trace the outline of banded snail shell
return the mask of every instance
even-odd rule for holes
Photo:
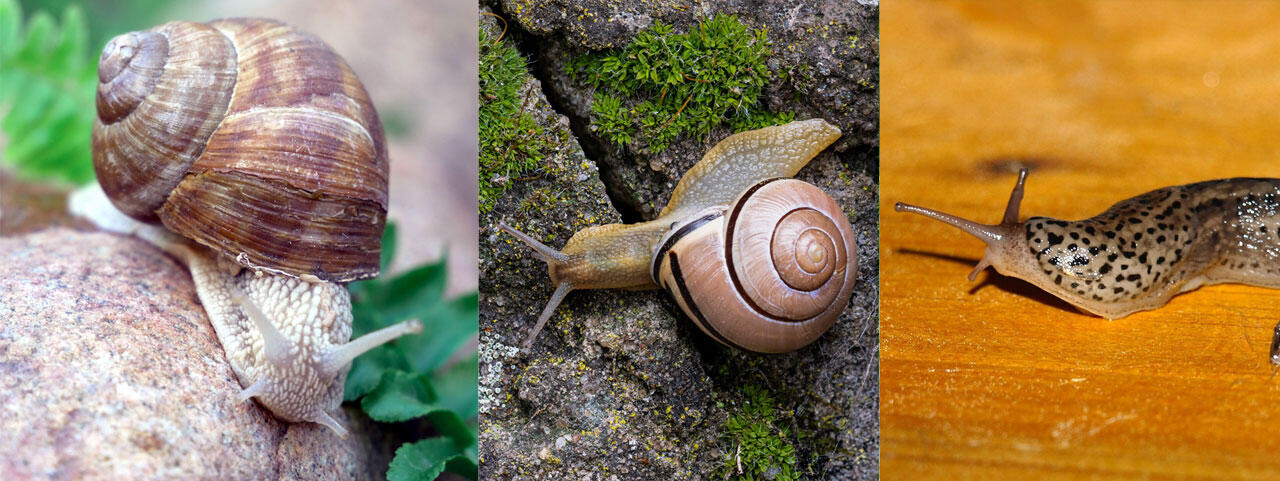
[[[709,336],[726,345],[755,352],[778,353],[799,349],[817,339],[834,323],[851,298],[857,267],[857,250],[851,226],[837,203],[814,185],[792,179],[770,179],[745,190],[731,205],[706,209],[676,224],[659,243],[651,264],[654,281],[669,292],[683,311]]]
[[[171,22],[149,30],[119,35],[104,48],[100,62],[97,101],[99,114],[93,129],[94,166],[103,189],[116,207],[137,220],[162,224],[170,230],[227,255],[246,267],[297,277],[309,275],[328,281],[345,282],[377,276],[388,199],[388,162],[382,126],[367,92],[344,60],[318,38],[284,24],[265,19],[225,19],[207,23]]]

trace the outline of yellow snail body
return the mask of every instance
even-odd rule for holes
[[[856,272],[856,245],[846,216],[834,200],[810,184],[789,178],[841,135],[838,129],[819,118],[735,134],[718,143],[680,180],[668,204],[655,220],[631,225],[614,224],[591,227],[577,232],[559,252],[504,224],[499,226],[533,248],[537,256],[548,263],[550,278],[558,286],[526,342],[528,347],[567,293],[576,289],[615,288],[642,289],[665,288],[702,331],[723,344],[751,351],[771,353],[788,352],[811,343],[832,325],[850,298]]]
[[[346,374],[354,357],[398,336],[422,330],[417,320],[388,327],[349,342],[352,317],[346,282],[379,274],[380,241],[386,217],[388,164],[382,127],[366,91],[347,64],[320,39],[282,23],[261,19],[225,19],[206,23],[172,22],[148,30],[120,35],[105,46],[99,65],[98,114],[93,133],[94,166],[100,183],[72,195],[70,208],[106,229],[136,235],[174,255],[190,269],[197,292],[243,390],[242,399],[253,398],[286,422],[317,421],[345,437],[346,429],[329,414],[340,405]]]

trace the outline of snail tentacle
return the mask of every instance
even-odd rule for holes
[[[335,374],[363,353],[408,334],[420,333],[423,327],[421,321],[416,318],[379,329],[332,349],[321,358],[320,372]]]
[[[330,429],[341,438],[346,439],[348,436],[348,431],[342,424],[332,417],[326,412],[322,410],[318,410],[314,416],[307,420],[325,426]]]
[[[502,222],[499,222],[499,228],[504,231],[514,236],[533,250],[536,257],[548,263],[562,263],[568,260],[569,256],[540,242],[528,235]]]
[[[573,288],[572,284],[565,282],[558,284],[556,289],[540,315],[539,319],[523,344],[523,348],[529,348],[545,325],[558,306]]]
[[[269,381],[265,378],[260,378],[248,387],[244,389],[240,392],[239,399],[241,402],[246,401],[254,397],[266,394],[269,390],[267,385]]]
[[[237,289],[232,290],[232,301],[239,306],[242,310],[254,323],[263,341],[264,357],[266,361],[279,367],[284,367],[292,362],[291,350],[294,344],[273,324],[257,305],[242,292]]]
[[[524,233],[500,221],[499,228],[515,237],[532,249],[536,257],[548,264],[552,270],[564,265],[571,257],[536,240]],[[573,284],[566,280],[558,283],[556,289],[541,313],[537,322],[530,332],[523,344],[523,348],[529,348],[554,312],[570,291],[574,290]]]

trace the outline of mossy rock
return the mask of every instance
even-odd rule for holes
[[[575,70],[585,56],[607,55],[622,49],[660,24],[672,26],[672,35],[701,32],[705,24],[729,15],[751,32],[766,32],[771,54],[764,58],[769,75],[752,113],[792,116],[796,119],[823,118],[841,128],[845,135],[832,148],[849,168],[877,177],[878,145],[878,8],[874,3],[773,1],[757,3],[727,1],[706,3],[694,10],[679,2],[604,2],[591,0],[571,2],[504,0],[500,6],[514,21],[512,27],[529,33],[526,50],[537,55],[531,60],[553,103],[569,118],[587,155],[598,163],[615,205],[632,221],[652,217],[667,200],[665,195],[684,172],[699,159],[707,144],[729,135],[729,122],[706,132],[695,130],[663,144],[661,149],[652,148],[650,139],[620,146],[603,126],[593,105],[603,90]],[[624,101],[624,108],[661,100],[664,95],[647,94]],[[733,82],[750,82],[740,74]],[[692,113],[682,112],[673,118],[684,118]],[[648,119],[648,123],[666,123],[660,119]]]

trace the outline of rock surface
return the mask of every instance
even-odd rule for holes
[[[647,218],[661,209],[680,175],[729,131],[714,132],[705,139],[682,139],[659,157],[640,157],[608,166],[605,158],[619,151],[581,147],[593,142],[578,125],[586,94],[560,82],[555,55],[571,55],[575,45],[596,45],[591,36],[550,24],[544,29],[532,28],[526,18],[544,2],[509,2],[499,14],[511,20],[506,38],[519,37],[524,52],[543,51],[533,62],[535,78],[521,91],[545,128],[569,136],[538,174],[517,182],[492,211],[480,218],[481,288],[481,477],[491,479],[719,479],[738,446],[725,436],[725,424],[742,410],[744,386],[753,385],[768,391],[796,449],[797,467],[804,479],[875,479],[878,466],[878,187],[873,166],[855,152],[823,153],[797,176],[821,187],[846,208],[859,244],[859,283],[849,307],[832,330],[810,346],[790,354],[768,356],[734,351],[706,338],[661,291],[576,291],[569,295],[528,352],[519,348],[553,290],[545,268],[524,246],[495,227],[503,221],[554,247],[561,247],[574,232],[588,226],[621,221],[625,215]],[[600,17],[623,25],[598,27],[621,40],[634,33],[634,15]],[[645,208],[611,204],[608,192],[618,188]],[[481,21],[496,37],[502,25],[486,18]],[[606,175],[606,170],[623,171],[619,176]]]
[[[384,476],[391,452],[374,434],[373,423],[353,408],[337,415],[353,434],[344,441],[320,425],[281,423],[256,404],[237,400],[240,389],[184,268],[158,250],[138,240],[115,235],[54,229],[17,237],[0,238],[0,392],[6,393],[0,416],[0,479],[377,479]]]

